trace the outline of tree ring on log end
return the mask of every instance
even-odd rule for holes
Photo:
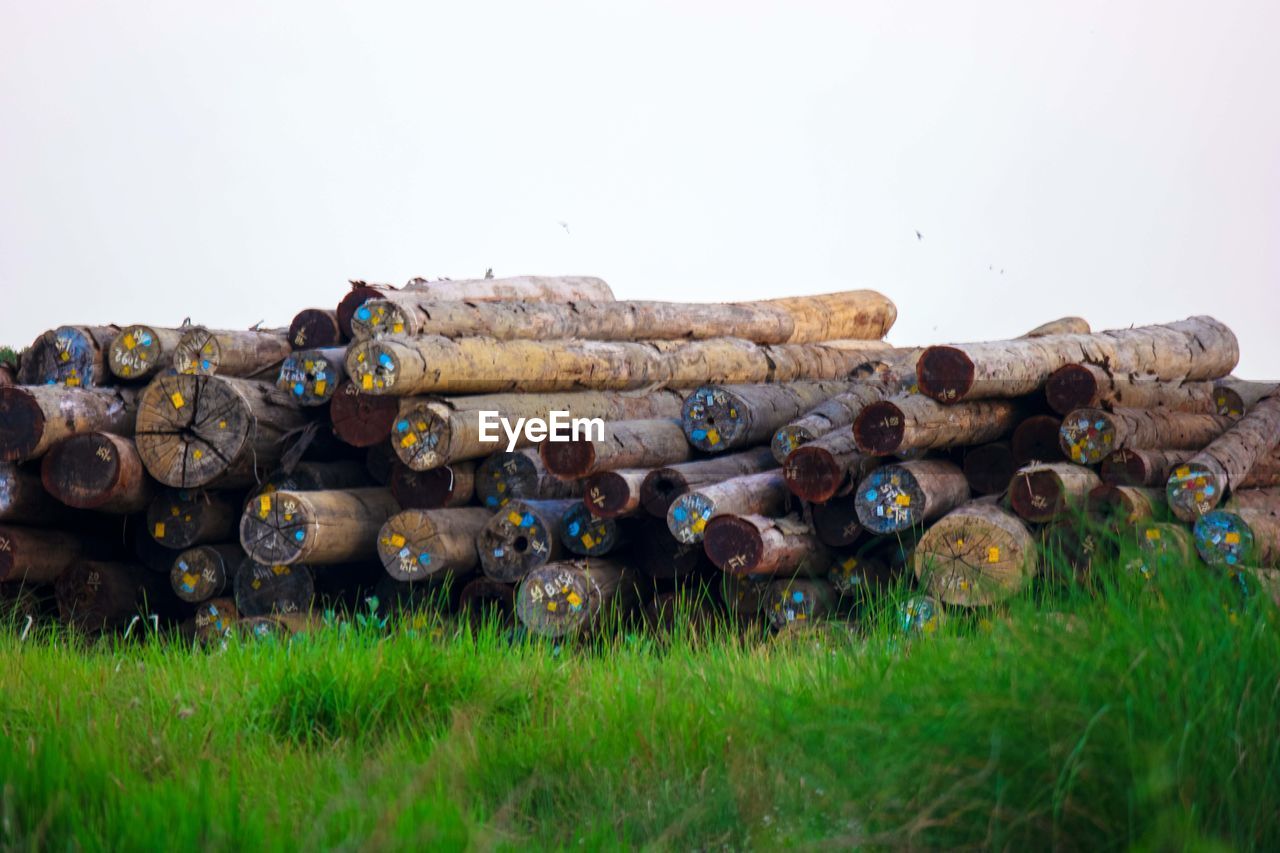
[[[682,407],[682,426],[691,445],[700,450],[708,452],[717,452],[732,447],[745,428],[749,407],[731,392],[717,386],[704,386],[695,390],[685,401]]]
[[[1095,373],[1084,364],[1069,364],[1058,369],[1050,376],[1045,385],[1046,400],[1054,411],[1065,414],[1080,408],[1092,406],[1097,399],[1100,391]]]
[[[909,529],[921,523],[926,511],[927,498],[911,470],[895,465],[888,465],[875,470],[857,486],[855,505],[859,521],[865,528],[875,534],[882,535]]]
[[[1255,548],[1254,535],[1250,525],[1239,515],[1231,511],[1215,510],[1200,516],[1195,523],[1193,533],[1197,550],[1206,563],[1213,566],[1249,566],[1254,557]]]
[[[1222,499],[1225,486],[1211,467],[1201,463],[1190,461],[1174,468],[1168,479],[1166,487],[1166,498],[1170,508],[1180,518],[1189,520],[1212,510]]]
[[[516,597],[516,606],[519,619],[532,632],[541,636],[557,638],[575,634],[582,630],[592,617],[593,604],[599,601],[598,592],[593,596],[594,582],[590,576],[590,569],[570,571],[562,566],[552,565],[533,569],[520,585]]]
[[[498,580],[515,582],[526,576],[531,570],[548,562],[556,545],[552,531],[528,508],[518,503],[506,508],[491,519],[478,537],[477,548],[485,573]]]
[[[692,544],[703,540],[706,528],[715,511],[715,502],[697,492],[681,494],[671,504],[666,514],[667,523],[673,537],[682,544]]]
[[[333,396],[330,402],[330,416],[335,434],[344,442],[355,447],[370,447],[386,440],[391,433],[399,412],[400,400],[394,396],[363,394],[351,382],[344,382],[341,387]]]
[[[93,509],[106,502],[122,476],[119,452],[109,437],[101,433],[88,433],[69,437],[55,445],[46,456],[41,466],[42,480],[46,490],[68,506],[81,509]],[[59,471],[65,476],[56,477]]]
[[[136,430],[136,447],[150,474],[162,483],[177,488],[191,488],[207,484],[217,479],[238,459],[255,426],[255,420],[244,398],[230,385],[210,376],[177,374],[161,376],[148,385],[140,398]]]
[[[19,386],[0,387],[0,459],[7,461],[18,461],[29,457],[38,447],[45,428],[45,416],[39,404],[33,396]]]
[[[736,575],[750,575],[759,564],[764,554],[764,544],[758,529],[749,522],[734,516],[719,516],[708,522],[705,533],[704,548],[709,558],[724,572]]]
[[[783,470],[789,489],[801,499],[815,503],[824,503],[833,498],[844,482],[846,473],[839,460],[826,447],[807,445],[799,448],[787,457]]]
[[[388,574],[396,580],[404,582],[423,580],[451,567],[442,558],[443,551],[435,546],[441,535],[435,524],[423,512],[402,512],[390,518],[380,533],[377,545],[379,558]]]
[[[1116,449],[1116,429],[1109,415],[1105,412],[1095,409],[1076,410],[1063,420],[1059,431],[1061,448],[1070,460],[1078,464],[1092,465],[1101,461]]]
[[[449,419],[434,410],[427,404],[416,404],[394,420],[391,430],[391,441],[396,454],[407,467],[419,471],[429,470],[443,465],[448,461],[446,455],[449,446],[451,429]]]
[[[863,452],[878,455],[888,455],[893,453],[901,446],[905,433],[905,419],[901,409],[894,403],[887,401],[878,401],[867,406],[860,412],[853,425],[853,430],[856,444]]]
[[[382,341],[374,340],[359,343],[348,349],[347,369],[350,377],[360,391],[372,393],[391,393],[396,384],[400,366],[396,353]]]
[[[207,329],[196,327],[190,329],[182,336],[174,352],[173,367],[178,374],[207,376],[216,374],[222,356],[220,344],[216,337]]]
[[[306,505],[299,502],[291,493],[260,494],[250,501],[241,517],[240,528],[241,543],[247,553],[257,562],[264,565],[288,565],[301,561],[316,528]]]
[[[917,378],[920,391],[930,397],[942,403],[956,402],[964,398],[973,387],[975,367],[968,355],[958,348],[947,346],[932,346],[925,349],[917,363]]]

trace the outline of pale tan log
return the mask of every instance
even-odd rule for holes
[[[329,402],[346,377],[345,368],[346,348],[337,348],[295,350],[286,357],[281,365],[276,381],[277,387],[291,396],[295,401],[304,406],[320,406]]]
[[[172,589],[181,600],[191,603],[197,603],[232,592],[235,573],[244,562],[246,554],[238,543],[215,545],[200,545],[180,552],[174,560],[169,576]]]
[[[1241,417],[1262,399],[1275,393],[1280,387],[1277,383],[1243,380],[1230,375],[1214,381],[1214,399],[1218,414],[1222,414],[1235,418]]]
[[[1108,331],[1087,335],[1055,335],[1030,339],[931,347],[922,354],[916,368],[921,392],[948,404],[967,399],[1017,396],[1038,390],[1055,370],[1069,364],[1106,364],[1113,375],[1149,375],[1160,380],[1212,380],[1227,375],[1239,360],[1238,342],[1229,328],[1211,317],[1199,316],[1167,324]]]
[[[524,339],[537,340],[578,339],[609,341],[709,339],[719,337],[734,337],[762,344],[807,343],[847,339],[881,339],[896,320],[896,308],[886,297],[873,291],[861,290],[828,294],[736,303],[682,303],[645,301],[565,302],[440,300],[418,292],[398,292],[366,302],[353,316],[352,331],[357,341],[390,335],[439,335],[452,338],[480,336],[503,340]]]
[[[483,572],[491,578],[504,582],[518,582],[534,569],[561,558],[564,551],[562,540],[562,522],[564,514],[579,501],[571,500],[513,500],[492,516],[476,541]]]
[[[169,487],[190,488],[215,484],[226,487],[251,485],[279,464],[284,451],[281,440],[287,432],[306,426],[307,416],[287,395],[267,383],[219,376],[162,375],[147,386],[140,398],[136,431],[137,449],[152,476]]]
[[[1063,415],[1080,408],[1162,408],[1180,411],[1213,414],[1219,413],[1214,394],[1214,383],[1207,381],[1165,381],[1150,376],[1114,375],[1105,368],[1095,364],[1069,364],[1053,372],[1045,383],[1045,399],[1055,411]]]
[[[849,390],[848,382],[825,381],[781,384],[725,385],[705,385],[694,390],[684,402],[681,418],[689,443],[700,450],[707,452],[723,452],[769,442],[776,431],[821,403]]]
[[[1070,413],[1063,419],[1060,436],[1062,449],[1069,460],[1078,464],[1097,464],[1116,450],[1131,449],[1200,450],[1228,429],[1233,421],[1224,416],[1163,410],[1119,409],[1109,412],[1098,409],[1080,409]]]
[[[644,481],[654,469],[648,468],[626,468],[617,470],[597,472],[585,479],[583,501],[588,510],[597,517],[611,519],[634,515],[641,511],[641,492]]]
[[[152,501],[147,511],[147,530],[155,542],[169,549],[182,550],[201,544],[211,544],[230,540],[236,537],[243,501],[242,493],[170,489],[163,492]]]
[[[787,628],[805,626],[834,615],[840,597],[828,581],[818,578],[802,578],[798,577],[772,581],[764,593],[763,608],[766,617],[773,628],[780,631]]]
[[[110,344],[107,356],[108,365],[112,374],[123,382],[138,382],[148,380],[155,374],[172,366],[175,352],[185,330],[145,325],[132,325],[123,328]]]
[[[847,428],[837,428],[828,434],[801,446],[788,456],[782,469],[790,491],[798,497],[812,503],[824,503],[850,492],[862,478],[879,466],[883,459],[865,454],[859,449],[853,432]]]
[[[1191,521],[1218,506],[1228,492],[1238,489],[1258,463],[1267,461],[1280,444],[1280,392],[1260,400],[1238,421],[1186,462],[1175,467],[1168,480],[1166,494],[1170,508],[1180,520]]]
[[[859,482],[855,491],[855,507],[860,524],[874,534],[885,535],[911,529],[932,521],[967,501],[970,496],[969,484],[962,469],[946,460],[919,460],[878,467]]]
[[[638,603],[638,594],[630,571],[622,563],[596,558],[550,563],[532,570],[519,586],[516,595],[516,612],[520,621],[532,634],[555,638],[593,633],[627,614]]]
[[[197,326],[186,329],[174,352],[173,367],[178,374],[269,379],[274,379],[279,367],[292,351],[287,330],[213,330]]]
[[[46,490],[64,504],[81,509],[90,509],[103,513],[124,515],[144,511],[153,499],[157,487],[145,470],[133,439],[104,432],[94,432],[69,437],[53,447],[42,461],[41,478]]]
[[[65,514],[63,506],[44,488],[40,476],[12,464],[0,463],[0,523],[15,524],[48,525],[58,523]]]
[[[817,538],[810,526],[797,516],[774,518],[748,514],[718,515],[707,524],[704,547],[710,560],[725,573],[754,576],[824,576],[832,561],[832,554]]]
[[[1164,486],[1167,482],[1169,474],[1174,468],[1194,455],[1195,450],[1173,450],[1128,448],[1112,452],[1103,459],[1099,472],[1103,482],[1112,485],[1143,486]]]
[[[1011,506],[1021,518],[1034,523],[1048,522],[1069,513],[1084,510],[1089,493],[1102,483],[1093,469],[1066,462],[1023,466],[1015,473],[1010,483],[1009,492]]]
[[[486,437],[498,436],[496,441],[482,440],[481,411],[495,412],[515,429],[520,419],[550,419],[552,412],[567,412],[566,418],[600,418],[606,422],[679,417],[683,401],[682,395],[674,391],[654,390],[646,392],[607,392],[591,391],[545,395],[518,393],[469,396],[420,401],[403,406],[392,430],[392,445],[402,462],[415,470],[426,470],[456,461],[480,458],[508,448],[511,439],[502,428],[491,425]],[[531,443],[523,429],[519,429],[515,448],[528,447]]]
[[[1143,522],[1154,522],[1162,520],[1168,516],[1168,505],[1161,490],[1147,487],[1110,485],[1103,483],[1090,490],[1087,502],[1090,514],[1101,521],[1133,525]]]
[[[1067,316],[1040,325],[1025,333],[1021,338],[1037,338],[1054,335],[1069,334],[1089,334],[1092,330],[1087,320],[1079,317]]]
[[[768,448],[756,448],[741,452],[707,459],[656,468],[646,476],[641,486],[640,500],[646,511],[652,516],[665,520],[671,504],[680,496],[694,489],[723,482],[739,476],[767,471],[777,466]]]
[[[1208,565],[1230,568],[1280,568],[1280,493],[1273,492],[1269,495],[1258,495],[1246,505],[1236,505],[1208,512],[1197,519],[1194,528],[1195,545],[1200,555]]]
[[[478,568],[477,538],[493,515],[483,508],[451,508],[430,510],[405,510],[394,515],[385,522],[379,534],[377,544],[378,556],[389,576],[399,581],[415,581],[446,575],[462,576]]]
[[[270,495],[260,495],[249,502],[241,518],[240,529],[241,544],[253,560],[265,565],[315,564],[336,564],[376,558],[379,532],[386,520],[400,510],[389,489],[365,488],[360,489],[301,492],[280,491]]]
[[[539,445],[539,453],[546,468],[554,475],[564,479],[579,479],[601,471],[632,467],[650,467],[676,464],[690,460],[692,450],[678,420],[654,420],[604,422],[604,435],[600,438],[554,442],[546,441]]]
[[[1258,461],[1250,468],[1243,481],[1238,484],[1237,489],[1267,489],[1280,486],[1280,448],[1277,448],[1267,457]]]
[[[367,393],[403,396],[436,393],[492,393],[516,390],[539,393],[576,390],[629,390],[658,387],[687,388],[709,383],[730,384],[843,379],[864,362],[889,348],[880,342],[858,342],[857,346],[810,344],[757,345],[732,338],[685,342],[497,341],[486,338],[446,339],[436,336],[365,341],[349,347],[346,367],[357,388]]]
[[[21,385],[37,386],[52,385],[87,388],[110,383],[111,377],[106,361],[106,354],[111,342],[120,331],[117,326],[61,326],[41,334],[23,354],[17,375],[17,380]]]
[[[19,527],[10,525],[0,525],[0,582],[10,583],[45,584],[54,582],[63,572],[80,561],[85,552],[84,542],[71,532]]]
[[[425,294],[433,299],[443,301],[495,301],[566,302],[583,301],[606,302],[615,299],[611,289],[603,279],[589,276],[512,276],[508,277],[467,279],[435,279],[414,278],[404,285],[403,292],[410,294]]]
[[[1010,432],[1017,424],[1020,412],[1016,404],[1005,400],[977,401],[960,405],[943,405],[921,394],[873,403],[865,407],[854,421],[852,429],[859,449],[868,454],[881,455],[899,454],[906,451],[951,447],[986,443],[997,439]]]
[[[133,435],[137,413],[137,394],[130,389],[85,389],[43,385],[39,386],[13,386],[0,388],[0,460],[11,462],[25,461],[39,457],[55,444],[73,435],[101,431],[122,435]]]
[[[1020,592],[1037,572],[1036,542],[1024,522],[1016,516],[1002,509],[992,499],[978,499],[954,510],[930,527],[917,544],[912,556],[913,570],[930,594],[947,604],[966,607],[987,606],[1004,600]]]
[[[703,540],[705,530],[711,519],[720,515],[780,515],[785,512],[791,497],[783,473],[777,468],[756,473],[739,476],[717,483],[706,485],[677,497],[672,503],[666,514],[667,525],[673,537],[682,544],[690,544]]]
[[[1136,536],[1139,550],[1144,558],[1139,570],[1148,578],[1167,570],[1183,573],[1204,565],[1197,551],[1195,536],[1190,529],[1180,524],[1161,522],[1147,523],[1137,525]]]
[[[477,497],[484,507],[492,511],[499,509],[516,499],[549,500],[575,498],[582,494],[583,484],[579,481],[565,481],[555,477],[545,468],[536,449],[527,448],[519,451],[496,453],[485,459],[477,469],[475,487]]]
[[[790,453],[803,445],[818,439],[841,427],[850,426],[866,406],[892,396],[891,387],[877,382],[865,382],[830,397],[808,412],[776,430],[771,441],[771,449],[778,464],[783,464]]]

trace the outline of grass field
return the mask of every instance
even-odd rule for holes
[[[867,617],[859,635],[802,635],[785,642],[678,636],[668,645],[625,632],[594,646],[562,647],[508,640],[501,632],[331,629],[288,642],[235,643],[218,652],[167,644],[82,646],[56,635],[19,639],[11,629],[0,642],[0,845],[25,848],[180,849],[482,847],[766,847],[802,845],[1106,849],[1131,846],[1280,847],[1279,638],[1271,603],[1214,577],[1166,572],[1159,581],[1057,598],[1051,606],[1072,616],[1045,616],[1043,602],[1022,601],[986,620],[952,620],[934,635],[912,639],[898,631],[891,602]]]

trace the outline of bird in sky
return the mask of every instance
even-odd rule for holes
[[[918,240],[922,240],[922,235],[920,231],[919,230],[915,230],[915,236],[916,234]]]

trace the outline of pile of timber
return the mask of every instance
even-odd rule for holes
[[[728,613],[741,622],[780,628],[858,614],[880,591],[909,589],[900,611],[905,626],[929,631],[954,609],[992,607],[1039,584],[1088,577],[1104,552],[1090,521],[1133,541],[1147,572],[1250,571],[1268,583],[1280,563],[1280,396],[1274,387],[1232,378],[1239,351],[1232,331],[1210,317],[1096,333],[1080,318],[1064,318],[1007,341],[900,349],[882,342],[897,316],[893,302],[870,290],[717,305],[617,301],[604,281],[586,276],[410,281],[403,288],[354,282],[335,309],[303,309],[287,329],[218,330],[199,326],[61,326],[42,334],[0,378],[0,595],[11,612],[34,620],[51,614],[87,633],[126,631],[140,620],[174,626],[201,640],[302,631],[323,613],[365,608],[374,598],[391,610],[430,601],[468,618],[497,618],[544,636],[592,635],[616,616],[641,618],[658,631]],[[534,429],[492,432],[490,423],[553,423],[557,411],[583,428],[563,441],[548,441]]]

